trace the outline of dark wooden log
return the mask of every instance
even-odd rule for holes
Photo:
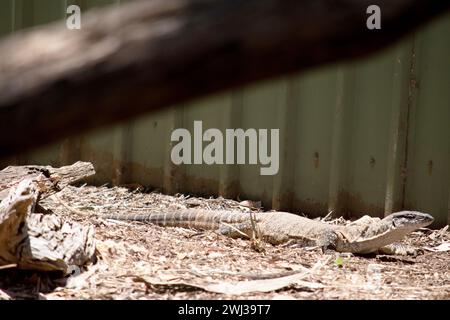
[[[366,29],[367,7],[374,4],[372,0],[246,0],[239,1],[220,0],[156,0],[131,2],[121,8],[103,9],[84,16],[81,31],[67,30],[61,22],[29,32],[16,34],[0,44],[0,157],[9,155],[93,128],[120,121],[153,110],[254,81],[342,59],[347,59],[370,53],[387,45],[450,7],[450,2],[441,0],[377,0],[376,4],[381,7],[382,30],[370,30]]]
[[[69,166],[65,166],[58,168],[54,168],[50,166],[39,166],[35,165],[19,166],[10,166],[0,171],[0,201],[6,197],[10,191],[10,189],[16,187],[23,179],[31,179],[38,183],[39,190],[41,197],[45,197],[58,191],[70,184],[72,184],[94,175],[95,171],[93,165],[88,162],[83,162],[79,161]]]
[[[30,178],[26,178],[10,190],[9,195],[0,202],[0,266],[13,264],[18,268],[45,271],[60,271],[65,274],[70,272],[73,268],[81,267],[94,258],[95,248],[94,230],[93,226],[82,226],[76,222],[64,221],[59,217],[53,214],[46,215],[33,213],[39,194],[39,187],[37,182]]]

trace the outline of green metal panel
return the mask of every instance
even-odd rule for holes
[[[284,78],[262,84],[250,87],[242,93],[241,118],[241,124],[236,126],[245,130],[250,128],[261,129],[273,129],[284,128],[280,126],[284,120],[284,113],[286,106],[287,91],[288,85]],[[242,192],[242,196],[256,199],[261,198],[264,206],[268,207],[271,204],[273,196],[273,182],[274,176],[264,176],[260,174],[260,165],[239,165],[239,181]],[[284,130],[280,130],[280,140],[284,138]]]
[[[405,208],[422,210],[432,213],[437,221],[436,225],[448,224],[450,213],[450,39],[450,14],[375,56],[354,62],[323,67],[297,75],[283,77],[177,106],[99,131],[63,141],[40,151],[18,156],[10,161],[20,163],[65,164],[81,159],[91,161],[96,165],[97,175],[93,182],[100,183],[110,182],[114,184],[139,183],[170,193],[184,192],[208,196],[218,195],[243,199],[250,198],[263,201],[264,207],[305,213],[314,216],[324,215],[330,211],[337,215],[356,217],[363,214],[380,215]],[[216,128],[224,132],[228,128],[280,129],[280,166],[278,174],[271,176],[260,176],[260,165],[174,165],[169,155],[175,143],[170,141],[171,132],[177,128],[186,128],[193,134],[194,120],[203,120],[203,129]],[[83,12],[95,6],[118,4],[125,1],[103,0],[5,0],[0,5],[0,35],[65,17],[65,8],[71,4],[79,4]]]
[[[439,219],[438,223],[442,224],[448,221],[449,211],[450,165],[450,43],[449,39],[450,29],[450,19],[444,19],[437,22],[422,32],[418,34],[415,48],[414,81],[411,85],[414,99],[409,121],[408,162],[407,182],[405,200],[405,207],[419,209],[432,212]]]
[[[224,96],[217,96],[211,99],[205,99],[186,105],[183,111],[182,123],[181,127],[188,129],[194,140],[194,121],[200,120],[203,122],[202,131],[204,132],[210,128],[217,128],[223,132],[229,123],[224,123],[220,114],[227,111],[232,105],[233,101],[230,95]],[[219,188],[220,177],[222,173],[222,165],[215,164],[211,165],[192,164],[183,166],[181,174],[181,178],[184,180],[182,185],[178,185],[177,191],[185,190],[194,187],[199,194],[206,195],[216,193]],[[212,113],[211,106],[213,104],[216,111]],[[194,145],[192,145],[192,156],[194,153]],[[202,142],[202,150],[206,144]],[[166,152],[170,154],[171,149]],[[180,111],[174,111],[177,113]],[[180,125],[174,127],[180,127]]]
[[[61,20],[65,16],[66,0],[35,0],[31,1],[27,0],[27,5],[23,7],[25,10],[29,10],[29,6],[28,2],[32,2],[32,10],[29,14],[33,19],[30,24],[32,25],[36,25],[51,22],[57,20]]]
[[[336,66],[331,68],[323,68],[310,72],[294,80],[292,91],[294,93],[291,111],[294,115],[295,122],[293,126],[297,129],[291,134],[296,138],[291,142],[291,146],[287,151],[291,150],[295,161],[293,168],[294,175],[293,188],[294,192],[292,205],[296,208],[302,208],[310,214],[316,216],[328,211],[328,204],[330,196],[330,181],[332,154],[333,124],[335,120],[335,113],[337,90],[336,85],[340,68]]]
[[[401,103],[407,103],[397,96],[402,95],[402,88],[397,82],[397,77],[408,70],[396,67],[402,63],[402,51],[407,50],[409,43],[405,42],[399,47],[392,48],[373,59],[355,64],[352,68],[353,75],[351,87],[353,100],[349,108],[351,108],[348,131],[346,150],[350,156],[347,160],[346,178],[341,193],[343,197],[349,214],[354,215],[360,215],[369,212],[382,216],[385,210],[386,187],[388,183],[387,171],[389,162],[388,155],[391,130],[392,113],[397,108],[402,108]],[[397,105],[392,105],[394,100]]]
[[[0,10],[0,36],[6,35],[14,31],[14,14],[15,10],[14,5],[14,0],[4,0],[1,5]]]

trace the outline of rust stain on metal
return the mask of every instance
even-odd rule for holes
[[[273,196],[271,205],[272,209],[282,211],[288,211],[292,210],[292,206],[295,196],[294,192],[290,191],[289,192],[285,192],[277,194]]]
[[[431,160],[429,160],[427,164],[428,170],[428,175],[431,176],[433,171],[433,161]]]
[[[94,185],[109,183],[113,185],[122,185],[134,183],[138,183],[147,186],[155,187],[161,190],[163,182],[164,173],[162,168],[148,168],[140,164],[133,162],[126,162],[115,159],[112,153],[107,151],[99,151],[93,148],[89,144],[82,145],[83,151],[82,161],[91,161],[94,165],[96,170],[96,175],[91,178],[90,177],[88,182]],[[134,177],[140,177],[137,179]]]
[[[314,166],[317,170],[319,166],[319,154],[316,150],[316,152],[314,152],[313,160],[314,164]]]
[[[188,186],[189,193],[194,195],[208,198],[212,196],[217,196],[220,186],[219,180],[211,179],[194,177],[189,175],[183,174],[185,185]]]
[[[372,156],[369,161],[370,167],[372,168],[376,167],[375,166],[376,161],[374,157]]]
[[[412,79],[411,78],[410,83],[411,88],[416,89],[420,89],[419,82],[417,79]]]
[[[416,58],[416,41],[412,41],[411,58],[410,62],[409,75],[410,85],[408,89],[406,117],[404,121],[402,119],[402,125],[404,125],[404,136],[405,136],[403,153],[403,162],[401,165],[401,197],[402,201],[401,208],[405,207],[406,194],[407,178],[407,170],[409,163],[409,158],[408,160],[410,144],[409,138],[410,134],[410,129],[411,114],[416,100],[416,96],[418,89],[416,78]]]
[[[365,202],[362,197],[359,193],[353,193],[348,191],[344,189],[340,189],[338,196],[338,206],[333,216],[342,216],[347,219],[356,219],[362,217],[363,215],[367,215],[380,218],[384,217],[384,206],[379,206]]]
[[[297,213],[301,213],[311,218],[320,217],[325,216],[328,212],[328,207],[327,203],[325,203],[309,198],[304,199],[300,199],[296,197],[293,197],[292,204],[290,208],[286,208],[286,211]]]
[[[108,151],[100,151],[84,143],[82,147],[83,160],[93,162],[96,166],[97,175],[89,182],[95,185],[107,183],[114,185],[125,185],[135,183],[143,186],[144,190],[156,190],[167,194],[184,193],[202,197],[221,196],[231,199],[254,199],[262,202],[265,211],[272,209],[302,214],[312,218],[325,216],[328,212],[328,201],[321,201],[311,198],[300,199],[296,196],[294,190],[275,195],[269,190],[259,190],[259,195],[243,193],[239,180],[224,182],[214,178],[201,178],[187,175],[183,166],[157,167],[149,168],[139,163],[120,161],[114,158],[113,154]],[[365,202],[360,194],[341,189],[338,195],[338,200],[333,217],[342,216],[347,219],[356,219],[364,215],[383,217],[384,213],[384,207]],[[314,164],[317,169],[319,165],[319,152],[314,152]],[[427,162],[429,175],[431,175],[433,167],[433,160]],[[375,158],[371,157],[369,162],[371,166],[375,166]],[[115,173],[111,177],[111,172]]]
[[[236,180],[233,181],[225,183],[221,181],[219,185],[219,190],[218,194],[223,197],[226,198],[237,199],[239,196],[241,188],[240,182]]]
[[[126,162],[115,160],[111,152],[97,151],[84,144],[83,148],[84,159],[100,165],[96,166],[97,175],[92,179],[91,184],[99,184],[110,183],[114,185],[128,185],[137,182],[146,189],[159,191],[168,194],[185,193],[201,197],[222,196],[226,198],[238,200],[254,198],[261,201],[265,210],[277,210],[303,214],[312,218],[325,216],[328,212],[328,203],[311,198],[300,199],[291,191],[275,195],[265,189],[257,196],[243,192],[239,180],[224,183],[216,179],[195,177],[187,174],[182,166],[172,166],[168,171],[163,168],[150,168],[136,162]],[[360,195],[341,190],[338,196],[338,207],[333,216],[343,216],[348,219],[356,219],[365,214],[382,217],[384,213],[384,208],[365,203]],[[314,158],[318,160],[319,155],[316,151]],[[115,172],[114,177],[111,177],[111,172]]]

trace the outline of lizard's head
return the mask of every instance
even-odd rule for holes
[[[394,213],[386,217],[385,219],[391,222],[393,227],[396,229],[411,229],[411,231],[420,228],[430,225],[434,220],[432,216],[428,214],[414,211],[402,211],[400,212]]]
[[[387,216],[377,223],[368,223],[370,224],[366,230],[361,234],[357,240],[351,243],[351,252],[366,253],[374,252],[380,248],[400,240],[408,234],[420,228],[427,226],[433,222],[434,220],[431,215],[424,213],[412,211],[400,211]],[[357,235],[361,228],[360,226],[355,225]],[[347,230],[351,225],[349,223]]]

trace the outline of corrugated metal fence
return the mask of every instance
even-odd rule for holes
[[[41,151],[19,156],[10,161],[22,163],[38,163],[60,165],[80,159],[92,161],[98,172],[95,183],[108,182],[120,184],[135,182],[154,187],[169,193],[183,192],[203,195],[260,199],[265,207],[306,213],[313,216],[323,215],[332,210],[337,214],[356,217],[364,213],[377,215],[405,208],[422,210],[434,214],[438,226],[448,223],[450,210],[450,17],[447,15],[404,41],[374,57],[356,62],[330,66],[302,74],[278,79],[169,109],[99,132],[67,140]],[[260,176],[258,165],[191,165],[175,166],[170,159],[171,148],[170,135],[174,128],[187,128],[193,133],[193,120],[202,120],[204,129],[249,128],[280,128],[280,170],[276,176]],[[10,33],[22,28],[64,17],[66,5],[74,3],[80,5],[83,10],[95,5],[117,3],[121,1],[109,1],[5,0],[0,5],[0,33]]]

